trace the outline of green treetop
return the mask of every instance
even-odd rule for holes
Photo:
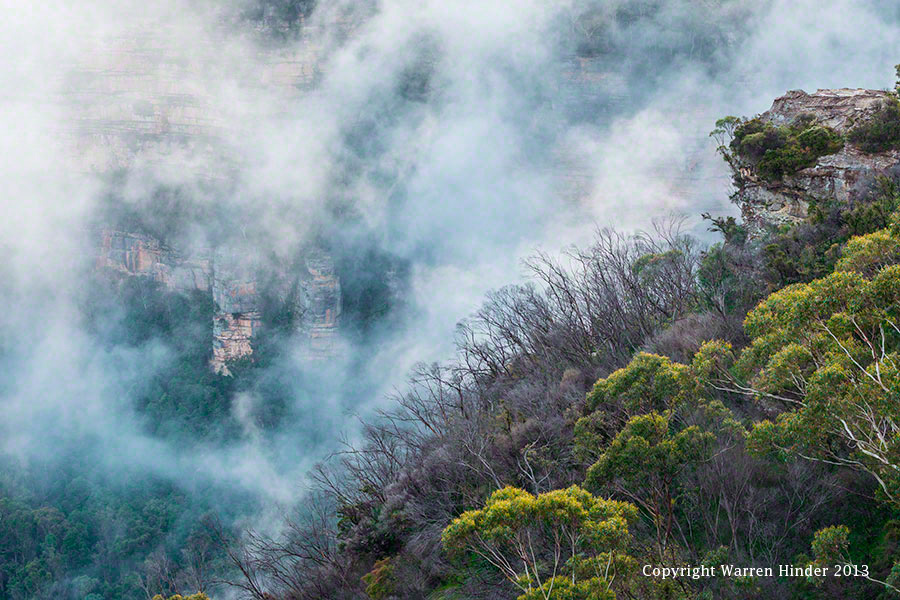
[[[447,527],[442,536],[443,545],[457,556],[474,556],[499,570],[521,593],[518,600],[612,600],[616,597],[614,584],[627,578],[635,570],[635,561],[626,554],[630,542],[629,523],[636,519],[637,509],[631,504],[599,498],[576,486],[535,496],[520,489],[509,487],[498,490],[491,495],[483,508],[465,512]]]

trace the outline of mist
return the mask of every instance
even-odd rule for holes
[[[4,3],[0,39],[0,175],[4,189],[0,237],[0,328],[0,440],[7,488],[31,480],[37,490],[82,477],[116,489],[158,481],[188,498],[186,516],[213,510],[232,523],[274,529],[279,514],[304,501],[309,470],[358,434],[360,420],[387,406],[414,364],[452,357],[455,325],[476,310],[489,290],[524,280],[522,260],[540,249],[553,254],[590,241],[598,227],[633,232],[651,227],[654,217],[684,216],[686,231],[710,239],[700,214],[733,215],[730,176],[708,134],[720,116],[759,114],[786,90],[840,87],[886,88],[891,82],[900,32],[900,10],[887,1],[601,1],[448,3],[432,1],[322,2],[289,27],[253,16],[264,3],[176,1]],[[227,417],[215,435],[172,436],[149,427],[135,403],[176,360],[179,351],[163,335],[127,340],[129,312],[96,296],[97,227],[131,222],[188,256],[199,248],[235,257],[246,269],[278,274],[314,247],[332,256],[345,297],[333,353],[327,361],[310,360],[305,337],[290,331],[270,340],[277,351],[244,386],[228,387]],[[181,103],[160,137],[154,111],[167,97]],[[130,114],[138,114],[140,143],[130,143]],[[264,416],[278,402],[278,418]]]

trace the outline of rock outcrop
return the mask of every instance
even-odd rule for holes
[[[230,148],[228,140],[240,134],[241,118],[259,116],[232,112],[215,94],[223,92],[217,84],[222,66],[230,63],[216,59],[217,52],[200,41],[190,57],[183,56],[177,32],[168,30],[162,23],[148,23],[146,27],[119,38],[104,40],[104,50],[70,66],[59,86],[61,104],[72,111],[66,130],[59,132],[69,141],[84,171],[103,174],[156,165],[178,165],[189,157],[192,175],[203,181],[226,179],[241,161]],[[318,248],[308,248],[276,278],[267,271],[264,283],[260,279],[265,269],[247,262],[251,253],[207,248],[175,249],[150,235],[109,225],[96,230],[96,268],[106,274],[147,277],[176,292],[198,290],[209,294],[215,305],[211,367],[227,374],[227,362],[253,355],[253,341],[263,325],[264,293],[275,295],[277,300],[296,303],[298,336],[308,338],[303,351],[310,360],[329,359],[338,354],[337,338],[342,292],[331,256]],[[248,93],[273,100],[258,103],[268,111],[286,111],[299,92],[315,83],[322,55],[310,35],[307,43],[261,50],[249,61],[254,68],[226,74]]]
[[[243,264],[235,255],[218,253],[213,256],[213,275],[211,285],[212,298],[216,307],[216,312],[213,318],[213,343],[211,365],[217,372],[228,373],[227,362],[250,356],[253,351],[252,341],[262,326],[262,297],[257,278],[251,266]]]
[[[209,257],[186,258],[149,235],[103,228],[98,232],[99,244],[96,262],[97,268],[129,276],[145,276],[158,282],[170,290],[183,291],[194,289],[209,292],[212,278],[212,271]]]
[[[308,332],[309,342],[303,351],[307,357],[314,360],[320,360],[332,357],[337,353],[338,343],[337,338],[339,319],[341,311],[341,289],[333,261],[327,253],[311,251],[305,255],[306,276],[301,282],[304,293],[303,316],[301,321]]]
[[[253,352],[253,340],[263,325],[262,313],[265,292],[271,294],[277,302],[293,304],[289,308],[297,315],[296,324],[298,336],[307,340],[302,349],[304,357],[310,360],[323,360],[334,358],[338,352],[337,336],[341,306],[341,289],[331,256],[319,249],[311,248],[304,250],[299,267],[287,269],[263,290],[259,277],[263,271],[259,265],[249,264],[238,254],[196,249],[189,253],[178,252],[149,235],[103,228],[98,234],[99,242],[96,263],[97,270],[117,276],[143,276],[158,282],[169,290],[180,292],[198,290],[209,294],[216,306],[212,324],[213,336],[211,367],[218,372],[228,373],[228,362],[250,356]]]
[[[900,162],[900,151],[869,154],[861,151],[849,143],[845,143],[842,149],[836,153],[820,157],[816,164],[773,182],[761,178],[750,168],[741,168],[736,177],[738,188],[736,199],[741,207],[746,222],[759,224],[770,223],[776,224],[797,222],[806,218],[810,200],[834,200],[844,203],[848,202],[857,194],[864,192],[878,176],[889,175]],[[818,124],[829,127],[844,136],[854,127],[869,120],[889,96],[889,92],[863,89],[821,89],[812,94],[799,90],[794,90],[775,100],[771,108],[758,117],[762,120],[777,126],[789,124],[802,115],[812,115]]]

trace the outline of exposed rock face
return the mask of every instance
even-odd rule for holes
[[[212,283],[212,297],[216,306],[216,313],[213,319],[213,344],[211,366],[218,372],[228,373],[227,362],[252,355],[252,339],[262,326],[261,305],[261,297],[256,278],[251,269],[243,266],[231,256],[225,257],[218,253],[214,258],[214,269]]]
[[[160,283],[170,290],[182,292],[193,290],[208,292],[217,307],[213,320],[213,343],[211,365],[217,372],[228,373],[227,362],[252,355],[253,339],[262,326],[263,294],[259,280],[260,270],[257,265],[245,264],[238,255],[212,252],[207,249],[199,249],[187,257],[147,235],[103,228],[99,233],[99,245],[96,264],[98,269],[121,276],[144,276]],[[283,275],[267,290],[276,296],[277,301],[295,303],[291,308],[300,316],[297,323],[298,333],[308,341],[302,352],[309,360],[323,360],[334,357],[338,352],[337,335],[341,302],[341,288],[331,257],[323,251],[312,248],[304,252],[298,278],[292,280]]]
[[[211,367],[217,372],[228,375],[230,372],[227,365],[229,361],[240,359],[251,355],[253,351],[252,342],[254,335],[258,333],[261,323],[259,313],[254,311],[243,313],[230,313],[219,311],[214,318],[213,355],[210,362]]]
[[[303,283],[302,288],[305,292],[303,312],[303,321],[309,333],[309,345],[305,350],[308,357],[314,359],[323,359],[336,354],[338,323],[341,310],[341,292],[340,281],[336,274],[333,259],[323,252],[310,252],[305,258],[307,277]]]
[[[339,352],[337,336],[341,303],[341,288],[331,256],[319,249],[309,248],[304,251],[299,264],[290,271],[297,274],[293,277],[280,272],[263,290],[259,281],[261,270],[259,266],[242,262],[242,256],[215,254],[213,261],[212,296],[218,310],[214,318],[213,368],[227,373],[227,362],[252,354],[252,340],[262,327],[263,293],[269,293],[277,303],[285,304],[297,316],[295,326],[307,343],[302,347],[302,355],[309,360],[323,360],[335,357]]]
[[[878,176],[887,175],[900,163],[900,152],[896,151],[874,154],[864,153],[847,143],[839,152],[821,157],[816,165],[802,170],[777,182],[764,181],[750,169],[742,169],[738,176],[741,181],[737,196],[746,220],[752,223],[789,223],[803,220],[807,214],[810,199],[847,202],[856,194],[864,191]],[[759,117],[777,126],[788,124],[801,115],[813,115],[819,124],[830,127],[839,133],[846,134],[855,126],[868,120],[889,96],[888,92],[862,89],[825,89],[810,95],[801,90],[794,90],[775,100],[771,108]]]
[[[247,114],[231,112],[216,94],[222,92],[216,81],[226,75],[251,94],[272,100],[259,105],[270,111],[288,110],[299,91],[315,83],[322,51],[311,42],[278,49],[261,50],[249,61],[254,68],[221,74],[216,49],[198,45],[196,55],[184,56],[176,33],[155,22],[124,37],[108,40],[103,51],[71,66],[59,87],[62,105],[71,107],[70,127],[61,132],[70,142],[85,171],[100,174],[157,164],[179,164],[189,157],[192,171],[200,179],[223,179],[239,161],[228,146]],[[227,373],[227,362],[252,355],[254,338],[263,326],[263,292],[276,295],[275,301],[294,302],[300,336],[309,340],[304,351],[310,360],[328,359],[337,355],[337,332],[341,302],[340,284],[331,257],[314,247],[303,250],[299,267],[290,267],[273,285],[268,272],[263,290],[261,266],[247,263],[249,253],[215,251],[205,248],[175,250],[150,235],[107,227],[97,232],[96,268],[122,276],[145,276],[173,291],[199,290],[209,294],[217,307],[212,325],[214,337],[211,364],[216,371]],[[338,24],[345,28],[353,27],[350,22]]]
[[[843,89],[821,89],[811,95],[801,90],[792,90],[774,101],[772,108],[760,116],[776,125],[787,124],[803,114],[814,114],[820,124],[844,133],[857,124],[866,120],[889,96],[888,92],[876,90],[841,88]]]
[[[97,255],[97,268],[112,270],[122,275],[139,275],[148,277],[162,284],[171,290],[184,291],[193,289],[209,291],[211,281],[211,266],[208,258],[184,258],[152,237],[147,235],[106,229],[102,229],[99,234],[100,243]]]
[[[107,46],[104,52],[89,56],[81,63],[71,65],[59,86],[61,102],[72,110],[71,127],[60,133],[66,136],[86,171],[99,172],[128,168],[139,162],[144,165],[164,162],[174,154],[191,157],[196,164],[227,167],[233,160],[222,143],[239,123],[259,116],[229,109],[218,95],[223,93],[216,82],[227,76],[245,90],[258,90],[261,96],[274,99],[265,109],[275,111],[284,109],[275,99],[287,104],[302,89],[311,85],[319,74],[319,49],[312,42],[267,52],[261,50],[246,60],[255,66],[245,72],[223,71],[210,40],[197,40],[196,55],[184,56],[183,41],[161,24],[147,22],[145,30],[135,30],[129,35],[106,40]]]

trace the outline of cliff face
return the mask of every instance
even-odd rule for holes
[[[227,362],[253,355],[253,339],[262,326],[263,293],[272,294],[277,302],[294,303],[290,308],[299,316],[296,323],[298,334],[307,341],[302,350],[304,357],[310,360],[324,360],[338,355],[337,333],[341,302],[341,288],[331,257],[323,251],[312,248],[304,251],[296,276],[282,275],[264,290],[259,278],[261,271],[257,265],[244,263],[238,255],[199,249],[186,256],[167,246],[151,236],[106,228],[100,231],[96,265],[98,270],[118,276],[144,276],[158,282],[170,290],[182,292],[196,290],[209,293],[216,306],[213,322],[213,342],[211,367],[218,372],[228,373]]]
[[[224,178],[241,161],[229,147],[228,139],[235,136],[247,114],[230,112],[216,98],[218,78],[234,79],[244,91],[274,100],[260,105],[271,111],[284,110],[301,90],[311,85],[317,76],[321,52],[312,42],[269,51],[261,49],[251,62],[255,68],[222,74],[215,50],[198,44],[196,56],[181,56],[177,35],[162,24],[152,23],[121,38],[104,40],[103,51],[69,67],[67,76],[59,82],[60,102],[72,110],[68,128],[60,133],[68,139],[85,172],[101,174],[158,164],[177,164],[189,156],[193,172],[200,180]],[[199,290],[210,295],[217,308],[213,321],[212,369],[227,373],[227,362],[252,355],[253,340],[263,325],[264,294],[274,295],[274,301],[293,302],[299,336],[307,340],[303,351],[309,360],[322,360],[338,355],[337,336],[342,293],[331,256],[317,248],[305,248],[296,259],[298,265],[286,265],[283,274],[273,276],[257,265],[248,263],[250,252],[203,248],[179,251],[148,235],[107,226],[97,230],[96,268],[102,272],[119,276],[145,276],[173,291]]]
[[[211,265],[208,258],[185,258],[173,250],[166,247],[153,237],[141,234],[102,228],[98,235],[99,241],[96,264],[98,269],[103,269],[123,275],[138,275],[148,277],[160,283],[170,290],[183,291],[194,289],[208,291],[211,283]]]
[[[308,332],[309,342],[303,353],[310,359],[321,359],[337,355],[338,344],[336,339],[341,308],[341,289],[333,261],[325,252],[310,252],[305,256],[306,276],[302,281],[304,293],[303,322]]]
[[[227,362],[249,356],[253,352],[252,341],[262,325],[261,308],[261,296],[257,280],[249,268],[244,268],[230,257],[224,258],[220,255],[214,255],[211,288],[212,297],[217,309],[213,319],[213,343],[211,365],[217,372],[228,373]]]
[[[144,165],[164,162],[177,152],[206,167],[226,167],[235,161],[222,143],[242,120],[252,121],[257,115],[230,108],[221,101],[220,81],[226,79],[250,94],[257,90],[260,96],[273,99],[265,110],[277,111],[284,108],[277,101],[288,102],[302,89],[312,84],[318,74],[319,50],[311,43],[256,54],[247,58],[253,69],[224,71],[210,40],[197,40],[196,55],[184,56],[183,41],[163,24],[151,22],[145,28],[121,37],[103,40],[104,50],[70,66],[59,85],[60,103],[71,111],[69,127],[60,133],[67,138],[85,171],[100,172],[129,168],[137,162]]]
[[[752,169],[742,168],[737,176],[740,181],[737,198],[748,223],[788,223],[800,221],[806,217],[810,200],[834,200],[844,203],[863,191],[879,176],[889,175],[900,162],[900,151],[869,154],[863,152],[846,142],[838,153],[822,156],[816,164],[775,182],[762,179]],[[811,94],[798,90],[791,91],[776,100],[770,109],[759,116],[761,120],[777,126],[789,124],[802,115],[812,115],[818,124],[832,128],[844,136],[855,126],[868,120],[889,96],[888,92],[862,89],[823,89]]]

